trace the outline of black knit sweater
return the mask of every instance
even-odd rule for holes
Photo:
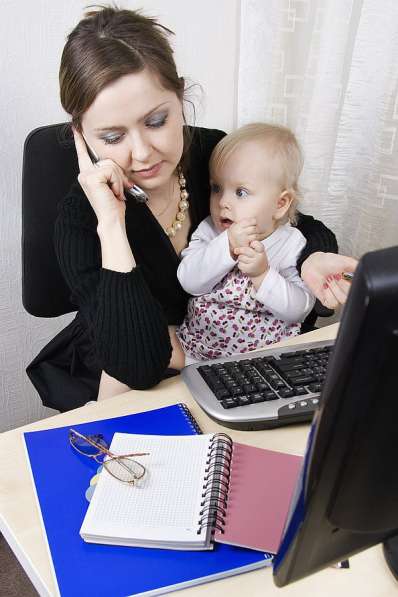
[[[101,268],[101,250],[97,229],[97,219],[80,185],[76,181],[60,206],[60,211],[55,228],[55,248],[63,275],[71,290],[71,300],[79,311],[78,321],[83,333],[88,336],[90,349],[84,360],[98,371],[105,370],[108,374],[133,388],[144,389],[153,386],[163,378],[171,356],[171,349],[167,326],[180,324],[184,317],[189,297],[180,286],[176,276],[179,259],[169,239],[147,206],[128,199],[126,206],[126,231],[137,266],[127,274]],[[195,127],[186,176],[189,195],[191,226],[188,241],[193,231],[209,212],[209,183],[208,162],[212,150],[225,132]],[[299,268],[306,257],[314,251],[337,251],[335,236],[320,222],[309,216],[300,215],[298,227],[307,239],[307,244],[300,259]]]

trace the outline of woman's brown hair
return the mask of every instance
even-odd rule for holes
[[[59,75],[60,93],[61,104],[66,112],[71,115],[71,123],[77,130],[81,130],[81,119],[84,112],[88,109],[102,89],[124,75],[139,72],[146,68],[152,71],[159,79],[164,88],[173,91],[182,102],[184,98],[184,79],[178,76],[172,49],[167,38],[174,33],[160,24],[155,19],[144,16],[138,11],[120,9],[114,3],[112,6],[92,5],[85,7],[96,9],[85,13],[84,17],[70,33],[62,53]],[[190,139],[188,127],[184,127],[184,156],[188,150]]]

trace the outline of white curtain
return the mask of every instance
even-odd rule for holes
[[[340,252],[360,257],[366,251],[398,244],[398,0],[241,0],[239,68],[236,119],[237,126],[256,121],[275,121],[294,129],[303,149],[306,161],[300,183],[303,194],[301,210],[320,219],[334,231],[338,239]]]

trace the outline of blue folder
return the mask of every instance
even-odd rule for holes
[[[76,453],[70,446],[68,440],[68,427],[24,433],[29,460],[56,578],[61,597],[86,597],[91,594],[97,597],[125,597],[135,595],[159,595],[173,590],[225,577],[270,565],[272,560],[271,554],[216,543],[213,551],[179,551],[93,544],[85,543],[78,534],[88,506],[85,493],[98,465],[89,459]],[[201,432],[188,410],[182,403],[146,412],[72,426],[84,434],[102,433],[110,443],[114,432],[168,435],[189,435]]]

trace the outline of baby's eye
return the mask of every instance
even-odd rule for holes
[[[241,187],[238,187],[236,190],[236,196],[240,198],[244,198],[245,197],[249,194],[247,190]]]
[[[121,134],[120,136],[112,137],[104,137],[103,140],[105,144],[115,144],[119,142],[121,140],[122,136]]]
[[[215,183],[211,183],[210,188],[212,193],[216,194],[220,192],[220,185],[219,185]]]

